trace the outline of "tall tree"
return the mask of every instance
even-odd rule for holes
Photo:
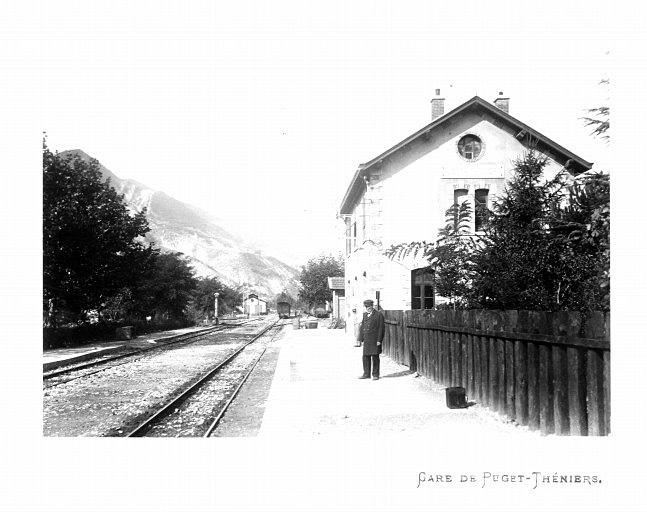
[[[328,277],[340,276],[344,274],[344,268],[342,258],[322,254],[315,258],[310,259],[302,270],[300,277],[301,288],[299,292],[299,298],[310,307],[321,305],[328,301],[332,301],[332,292],[328,287]]]
[[[588,311],[608,309],[608,215],[609,196],[608,179],[603,176],[587,175],[568,186],[558,177],[547,182],[541,177],[547,159],[531,151],[515,162],[515,174],[502,197],[495,202],[488,226],[474,257],[476,273],[470,293],[470,304],[493,309],[568,310]]]
[[[610,127],[610,110],[608,106],[602,106],[594,108],[587,109],[587,112],[594,117],[583,117],[584,124],[589,127],[593,127],[593,131],[591,133],[594,137],[598,137],[602,139],[607,143],[610,141],[609,134],[607,133]],[[600,81],[600,85],[609,86],[609,79],[604,79]]]
[[[546,182],[541,178],[548,159],[534,151],[530,151],[515,161],[514,177],[507,185],[504,193],[494,204],[480,250],[475,256],[475,264],[478,271],[472,290],[472,301],[487,308],[496,309],[523,309],[536,310],[559,309],[555,307],[560,301],[561,284],[564,267],[569,264],[568,257],[546,229],[548,217],[559,208],[563,193],[563,184],[559,178]]]
[[[446,211],[446,226],[439,230],[435,243],[419,242],[411,242],[392,246],[385,252],[386,256],[392,259],[400,259],[411,255],[415,256],[420,254],[428,260],[429,268],[433,271],[434,287],[434,293],[448,299],[451,306],[456,307],[466,306],[466,300],[474,275],[474,265],[472,260],[476,243],[471,234],[472,217],[471,208],[467,202],[453,205]]]
[[[84,162],[78,155],[72,154],[64,158],[48,149],[44,138],[43,143],[43,265],[44,307],[46,323],[52,325],[60,319],[63,311],[67,312],[70,320],[83,321],[90,310],[100,310],[105,302],[135,280],[145,268],[153,251],[151,247],[145,245],[142,238],[149,229],[145,211],[131,215],[122,198],[111,186],[109,181],[103,181],[98,160]]]
[[[542,176],[547,159],[531,150],[515,162],[515,173],[503,194],[488,212],[484,236],[468,236],[471,214],[468,207],[456,205],[447,212],[447,225],[440,230],[436,243],[414,242],[392,246],[385,254],[392,258],[421,254],[426,257],[434,274],[436,293],[449,298],[455,307],[498,309],[558,310],[588,311],[609,309],[610,212],[609,207],[609,176],[601,173],[586,174],[568,185],[560,177],[547,181]]]
[[[215,293],[219,294],[218,300],[219,308],[218,312],[220,316],[234,310],[237,304],[242,304],[242,293],[221,283],[217,278],[203,278],[197,280],[197,285],[193,293],[192,305],[195,311],[203,318],[213,316],[215,312]]]
[[[134,311],[139,317],[151,316],[161,319],[183,320],[186,316],[187,310],[198,284],[194,270],[190,265],[187,258],[180,253],[163,253],[154,255],[151,268],[138,280],[138,285],[133,291],[133,297],[136,304]]]
[[[610,306],[610,175],[600,172],[585,175],[577,179],[568,189],[569,196],[567,205],[550,219],[551,228],[555,237],[561,240],[571,258],[579,263],[579,278],[571,284],[573,290],[566,298],[568,308],[580,310],[609,310]]]

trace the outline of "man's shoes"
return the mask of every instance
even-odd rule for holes
[[[372,379],[375,380],[379,380],[379,377],[375,376],[373,376]]]
[[[361,379],[367,379],[370,377],[367,375],[362,375],[357,378]]]

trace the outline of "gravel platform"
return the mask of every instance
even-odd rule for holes
[[[537,437],[539,433],[518,425],[508,419],[477,404],[465,409],[448,409],[445,402],[445,388],[395,362],[385,355],[381,356],[381,380],[361,380],[357,377],[362,373],[361,348],[354,347],[353,341],[344,331],[320,328],[304,330],[286,330],[281,340],[281,351],[269,396],[264,404],[265,412],[258,436],[272,437],[313,436],[360,436],[366,434],[396,434],[441,435],[447,438],[510,436]]]

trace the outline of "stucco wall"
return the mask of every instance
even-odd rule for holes
[[[375,292],[379,290],[383,309],[410,309],[410,270],[426,266],[426,261],[420,257],[391,261],[382,255],[389,246],[416,241],[436,241],[438,229],[445,225],[445,211],[454,203],[454,190],[459,187],[468,189],[468,200],[474,208],[474,191],[479,188],[489,189],[488,207],[503,193],[506,182],[512,177],[515,160],[526,152],[526,148],[514,136],[513,132],[497,125],[486,115],[468,114],[447,124],[442,131],[413,143],[412,147],[389,156],[388,162],[372,170],[366,193],[355,207],[353,218],[358,224],[357,246],[346,260],[347,313],[350,318],[354,307],[361,313],[361,301],[369,297],[375,299]],[[458,154],[457,142],[466,134],[478,135],[484,145],[480,156],[475,160],[467,161]],[[553,177],[563,168],[550,158],[543,174],[547,180]],[[365,221],[366,231],[361,230]]]

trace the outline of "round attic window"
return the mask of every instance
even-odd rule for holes
[[[460,138],[457,145],[459,154],[465,159],[471,161],[478,159],[482,154],[484,147],[484,145],[480,138],[473,134],[469,134]]]

